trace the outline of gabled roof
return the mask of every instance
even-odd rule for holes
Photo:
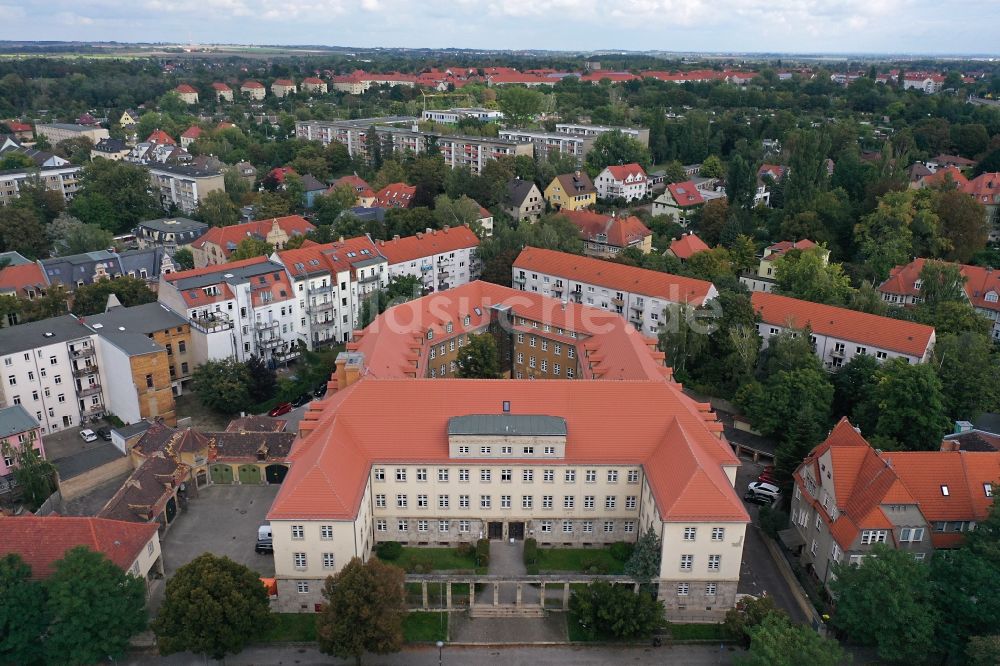
[[[187,138],[196,139],[204,133],[202,129],[196,125],[192,125],[180,136],[183,138]]]
[[[959,264],[960,273],[967,279],[964,288],[967,298],[974,307],[1000,312],[1000,270],[979,266]],[[915,287],[927,260],[923,258],[918,258],[903,266],[897,266],[892,269],[889,276],[877,289],[880,293],[914,297],[920,295],[920,290]],[[987,300],[992,293],[994,300]]]
[[[570,280],[603,286],[611,290],[635,293],[676,303],[687,303],[700,306],[718,294],[713,284],[705,281],[588,257],[574,255],[530,246],[523,249],[512,265],[515,270],[532,270]]]
[[[176,145],[176,141],[172,137],[162,130],[158,129],[152,132],[146,140],[147,143],[150,143],[162,145]]]
[[[241,89],[259,89],[264,88],[263,84],[257,81],[251,80],[247,80],[241,84]]]
[[[993,172],[991,173],[983,173],[970,181],[962,187],[963,191],[971,195],[980,203],[984,205],[995,205],[1000,204],[1000,172]]]
[[[318,192],[327,190],[327,186],[321,182],[312,175],[307,173],[300,178],[305,192]]]
[[[356,174],[352,174],[336,179],[332,184],[330,188],[331,190],[343,185],[347,185],[353,188],[356,192],[360,193],[366,190],[371,190],[371,186]]]
[[[782,180],[787,171],[787,167],[780,165],[768,164],[766,163],[761,165],[757,172],[757,178],[761,179],[766,176],[769,176],[776,181]]]
[[[678,183],[671,183],[666,186],[676,205],[681,208],[691,207],[700,205],[704,203],[704,199],[693,181],[687,181]]]
[[[940,186],[949,183],[953,183],[963,190],[968,186],[969,182],[966,176],[957,168],[953,166],[946,166],[939,169],[930,175],[922,177],[919,181],[923,187]]]
[[[508,205],[516,207],[521,207],[534,188],[536,187],[533,181],[529,181],[518,178],[509,180],[506,186],[507,197],[506,198]]]
[[[194,248],[204,248],[206,244],[214,244],[220,248],[224,256],[228,258],[244,238],[251,237],[265,239],[274,225],[282,229],[289,237],[304,234],[316,228],[300,215],[291,215],[284,217],[260,220],[230,226],[209,228],[204,234],[191,244]]]
[[[287,79],[276,79],[272,85],[275,86],[290,87],[294,87],[295,85],[294,81]]]
[[[158,525],[154,523],[141,524],[101,518],[50,515],[43,516],[0,517],[0,533],[4,534],[0,542],[0,555],[15,553],[31,566],[33,579],[46,579],[55,572],[54,563],[63,558],[67,550],[79,546],[84,546],[93,551],[102,553],[123,570],[128,569],[157,532]]]
[[[36,263],[26,263],[28,264],[9,265],[0,270],[0,293],[12,293],[17,296],[22,297],[26,296],[28,288],[33,290],[37,293],[47,288],[47,281],[41,267]]]
[[[780,256],[791,250],[798,250],[802,251],[811,249],[817,247],[816,242],[806,239],[795,241],[780,241],[765,248],[764,257],[771,259],[776,259]]]
[[[197,93],[197,90],[188,84],[179,84],[174,90],[179,93],[186,94]]]
[[[569,211],[560,211],[560,215],[566,218],[580,230],[581,237],[587,241],[595,243],[600,243],[623,248],[642,242],[645,238],[652,235],[652,231],[638,218],[634,216],[620,216],[603,214],[585,210]]]
[[[752,292],[751,301],[754,309],[765,323],[788,328],[802,329],[808,326],[814,333],[888,350],[918,358],[923,358],[934,338],[935,328],[921,324],[793,298],[766,292]]]
[[[188,477],[190,467],[164,451],[157,451],[145,459],[134,471],[99,513],[99,517],[151,525],[158,528],[159,524],[155,519],[163,510],[174,494],[173,490]]]
[[[294,280],[301,279],[314,275],[331,275],[336,279],[337,273],[351,271],[353,275],[355,265],[379,257],[379,253],[374,243],[365,235],[325,244],[304,245],[300,248],[278,252],[279,259]]]
[[[231,91],[231,88],[226,84],[222,82],[213,82],[211,85],[212,88],[217,91]]]
[[[402,263],[461,249],[477,247],[479,243],[479,239],[471,229],[465,226],[432,230],[403,238],[396,238],[386,241],[378,241],[377,246],[378,252],[385,257],[390,265]]]
[[[555,177],[566,193],[571,196],[576,196],[590,194],[596,194],[596,189],[592,181],[587,173],[583,171],[577,171],[573,173],[562,174]]]
[[[412,199],[416,191],[416,186],[412,186],[402,182],[387,185],[380,190],[376,195],[374,206],[384,208],[409,208],[412,204]]]
[[[318,85],[323,85],[326,83],[322,79],[315,77],[307,77],[303,79],[303,84]]]
[[[612,165],[605,168],[616,181],[624,181],[631,176],[635,179],[639,179],[635,182],[640,182],[646,179],[646,174],[642,167],[636,163],[621,165]]]
[[[679,259],[686,260],[699,252],[706,251],[710,249],[698,236],[693,233],[688,233],[672,241],[669,248],[671,253]]]

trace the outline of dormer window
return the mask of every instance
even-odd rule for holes
[[[985,301],[989,302],[994,303],[998,302],[998,296],[997,292],[990,291],[985,296]]]
[[[428,328],[427,335],[427,340],[432,340],[434,336],[433,330],[429,329]]]
[[[919,290],[922,288],[922,281],[921,279],[917,279],[914,283],[914,289]]]
[[[988,483],[983,484],[985,496],[988,497],[992,497],[993,495],[992,484]]]

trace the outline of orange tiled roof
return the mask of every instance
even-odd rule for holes
[[[231,88],[226,84],[222,82],[215,82],[210,85],[214,90],[221,91],[231,91]]]
[[[926,325],[793,298],[765,292],[752,292],[751,297],[752,306],[765,323],[781,327],[802,329],[808,326],[817,334],[869,345],[919,358],[923,357],[934,338],[934,328]]]
[[[411,186],[404,183],[400,182],[387,185],[377,192],[373,206],[384,208],[409,208],[412,204],[412,199],[416,191],[416,186]]]
[[[920,179],[921,184],[925,187],[943,185],[950,181],[956,184],[960,189],[964,189],[968,186],[969,182],[965,175],[957,168],[953,166],[948,166],[939,169],[935,172]]]
[[[47,280],[40,266],[34,262],[17,265],[9,265],[0,270],[0,293],[13,293],[18,296],[24,296],[27,288],[35,288],[36,291],[45,289],[47,285]]]
[[[176,92],[184,94],[197,93],[196,89],[188,84],[179,84],[175,89]]]
[[[193,125],[186,130],[181,136],[183,138],[189,138],[196,139],[202,135],[203,131],[199,126]]]
[[[1000,311],[1000,270],[978,266],[959,264],[959,270],[966,279],[964,289],[970,302],[974,307],[996,311]],[[927,260],[923,258],[918,258],[906,265],[893,267],[889,277],[877,288],[880,293],[893,294],[905,296],[919,296],[920,291],[915,286]],[[992,294],[996,300],[988,300],[987,297]]]
[[[153,143],[163,145],[177,145],[173,138],[162,130],[157,129],[149,135],[146,140],[147,143]]]
[[[253,80],[249,80],[244,82],[241,86],[241,88],[246,89],[257,89],[264,88],[263,84],[259,82]]]
[[[579,228],[582,237],[591,242],[598,242],[622,248],[639,242],[653,234],[638,217],[632,216],[624,217],[598,213],[586,210],[565,210],[558,213]],[[607,240],[599,240],[598,236],[604,236]]]
[[[646,173],[638,163],[633,163],[622,165],[613,165],[606,167],[612,177],[619,181],[624,181],[630,176],[638,176],[636,183],[646,179]]]
[[[353,188],[356,192],[360,193],[371,189],[367,182],[355,174],[351,174],[337,179],[331,184],[330,191],[342,185],[347,185]]]
[[[678,258],[683,260],[687,260],[696,253],[709,250],[709,246],[696,235],[692,233],[684,235],[680,238],[672,241],[669,248],[672,254]]]
[[[774,257],[774,258],[794,249],[803,251],[817,247],[816,242],[806,239],[795,241],[781,241],[773,244],[765,249],[765,254],[769,257]]]
[[[479,239],[471,229],[464,226],[460,226],[420,233],[412,236],[384,241],[380,240],[377,244],[378,250],[387,259],[389,264],[397,264],[443,253],[468,248],[478,247]]]
[[[264,239],[275,223],[290,237],[297,234],[304,234],[316,228],[300,215],[291,215],[283,217],[261,220],[223,227],[212,227],[190,245],[200,249],[209,244],[213,244],[219,247],[225,257],[229,257],[240,241],[248,237],[253,237]]]
[[[314,274],[330,273],[334,275],[340,272],[351,271],[357,263],[379,257],[378,249],[368,236],[361,236],[325,244],[308,244],[296,249],[282,251],[278,253],[281,262],[292,277],[301,279]]]
[[[512,266],[516,269],[532,270],[576,281],[603,286],[612,289],[640,294],[673,302],[701,305],[718,295],[714,285],[710,282],[597,259],[533,247],[526,247],[519,255]]]
[[[704,203],[704,199],[697,187],[692,181],[687,181],[683,182],[667,184],[667,188],[676,205],[682,208],[690,207],[700,205]]]
[[[0,533],[4,534],[0,542],[0,555],[17,553],[31,566],[33,579],[44,579],[54,573],[54,563],[63,557],[66,551],[77,546],[84,546],[91,550],[102,553],[123,570],[127,570],[157,531],[158,524],[129,522],[99,518],[51,515],[42,517],[36,516],[0,517]]]
[[[971,195],[979,202],[984,205],[995,205],[1000,204],[1000,172],[993,172],[981,174],[963,186],[962,190]]]

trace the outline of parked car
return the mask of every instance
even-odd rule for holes
[[[274,417],[280,416],[289,412],[293,409],[292,404],[288,402],[284,402],[279,404],[270,411],[268,413],[269,416]]]
[[[312,400],[312,394],[307,392],[300,395],[293,400],[291,404],[295,408],[299,407],[307,403]]]
[[[97,434],[91,429],[84,429],[79,432],[79,436],[86,442],[95,442],[98,438]]]
[[[743,499],[748,502],[761,505],[771,505],[774,500],[766,495],[759,495],[748,491],[744,496]]]
[[[328,388],[327,382],[324,382],[318,386],[313,392],[313,396],[316,398],[320,398],[326,395]]]
[[[112,437],[111,433],[111,429],[106,427],[102,427],[97,430],[97,434],[102,440],[107,441],[111,441]]]
[[[258,539],[255,546],[255,552],[258,554],[273,554],[273,541],[270,539]]]
[[[773,465],[767,465],[762,471],[759,476],[757,480],[763,482],[775,485],[776,478]]]
[[[780,490],[775,484],[758,481],[750,483],[747,488],[747,494],[766,497],[773,501],[777,500],[781,494]]]

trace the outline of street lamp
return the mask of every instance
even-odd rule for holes
[[[442,666],[442,652],[444,644],[444,642],[440,640],[436,642],[436,646],[438,647],[439,651],[439,666]]]

